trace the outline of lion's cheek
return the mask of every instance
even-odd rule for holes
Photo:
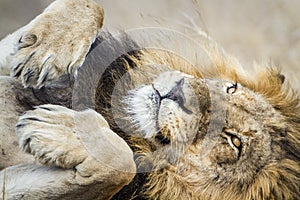
[[[211,163],[224,164],[232,164],[236,162],[237,160],[237,156],[235,151],[228,145],[220,145],[216,144],[216,145],[211,151],[209,154],[209,157],[211,161]]]

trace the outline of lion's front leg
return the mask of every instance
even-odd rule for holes
[[[28,175],[28,184],[33,184],[29,193],[38,193],[43,190],[43,198],[49,198],[55,193],[60,200],[63,196],[59,196],[62,189],[71,196],[74,190],[86,192],[91,188],[96,189],[100,198],[104,199],[109,198],[132,180],[136,170],[132,152],[127,143],[111,130],[104,118],[93,110],[88,110],[81,112],[74,111],[61,106],[45,105],[36,108],[35,110],[27,112],[21,116],[15,130],[19,139],[19,144],[23,150],[33,155],[43,164],[49,166],[44,168],[34,167],[29,167],[25,170]],[[59,173],[64,173],[52,167],[58,167],[64,169],[66,177],[59,181],[63,188],[57,189],[49,184],[47,179],[51,180]],[[41,187],[30,180],[30,174],[34,175],[36,172],[35,168],[43,171],[47,174],[44,181],[39,180]],[[15,175],[10,174],[5,182],[15,181],[17,186],[27,184],[26,181]],[[14,194],[19,190],[23,193],[28,193],[22,190],[23,186],[19,188],[14,187],[5,189],[8,196]],[[44,192],[47,186],[50,192]],[[68,173],[73,173],[70,177]],[[62,185],[67,183],[67,187]],[[92,188],[97,184],[97,188]],[[96,192],[91,190],[91,194]],[[75,195],[72,199],[77,199]],[[18,169],[13,172],[16,174]]]
[[[74,74],[79,66],[81,66],[94,40],[99,33],[103,23],[103,11],[101,7],[91,0],[56,0],[40,15],[38,16],[27,25],[9,36],[0,42],[1,49],[6,51],[0,52],[0,72],[5,66],[11,68],[11,75],[20,78],[25,87],[33,87],[38,88],[42,87],[45,83],[56,79],[63,74]]]

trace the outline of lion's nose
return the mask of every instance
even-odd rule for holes
[[[193,112],[184,106],[186,99],[183,90],[184,81],[185,81],[183,77],[182,79],[175,83],[177,84],[172,88],[170,92],[169,92],[165,95],[160,98],[160,102],[161,101],[164,99],[169,99],[175,101],[179,105],[182,110],[188,114],[192,114]]]

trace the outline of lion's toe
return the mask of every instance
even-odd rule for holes
[[[45,165],[52,165],[67,168],[71,168],[82,162],[87,156],[83,148],[79,137],[75,133],[72,111],[61,106],[47,105],[36,107],[36,110],[28,111],[21,116],[16,126],[16,133],[19,140],[19,145],[22,150],[33,155],[39,162]]]

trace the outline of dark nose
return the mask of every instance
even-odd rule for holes
[[[175,86],[172,88],[170,92],[169,92],[165,95],[160,98],[160,100],[167,99],[169,99],[175,101],[179,105],[182,110],[188,114],[192,114],[193,112],[184,106],[184,105],[186,101],[185,95],[184,95],[183,91],[184,79],[182,78],[181,80],[177,82]]]

